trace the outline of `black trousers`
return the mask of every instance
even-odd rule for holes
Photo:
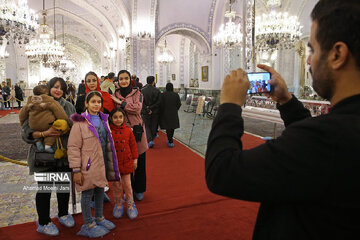
[[[38,191],[36,194],[36,207],[38,215],[40,225],[47,225],[50,221],[51,223],[50,214],[50,204],[51,192],[46,192]],[[68,215],[68,209],[70,193],[56,193],[58,205],[58,216],[61,217],[67,215]],[[59,168],[53,168],[45,172],[71,172],[71,169],[67,167],[57,167]],[[38,182],[38,186],[49,186],[53,184],[50,182]]]
[[[153,114],[155,113],[148,115],[144,115],[142,116],[145,123],[145,124],[147,139],[148,142],[153,141],[157,133],[157,130],[159,122],[159,114]]]
[[[131,182],[133,190],[133,192],[138,193],[142,193],[146,191],[146,152],[140,155],[139,154],[137,169],[136,169],[134,174],[131,174]]]
[[[9,95],[2,95],[3,97],[3,101],[5,101],[4,104],[5,109],[6,108],[10,108],[10,101],[6,101],[9,99]]]
[[[21,108],[21,101],[17,101],[18,105],[18,108]]]
[[[173,143],[173,138],[175,129],[166,129],[166,132],[169,143]]]

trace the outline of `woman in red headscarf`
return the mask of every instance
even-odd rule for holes
[[[110,94],[107,92],[101,91],[100,88],[99,78],[95,72],[90,71],[86,74],[85,78],[85,82],[86,92],[87,93],[91,91],[97,91],[101,92],[103,100],[102,109],[100,110],[104,113],[108,114],[113,110],[115,106]],[[83,95],[78,97],[76,102],[75,109],[76,107],[76,112],[80,114],[85,111],[85,95]]]

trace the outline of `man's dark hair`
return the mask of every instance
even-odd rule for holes
[[[113,79],[115,77],[115,73],[114,72],[110,72],[108,75],[109,80],[110,79]]]
[[[173,84],[171,83],[167,83],[166,86],[166,91],[169,92],[173,92]]]
[[[84,84],[84,80],[80,80],[82,81],[80,82]]]
[[[151,84],[155,81],[155,77],[153,76],[148,76],[146,82],[147,80],[147,84]]]
[[[104,80],[109,79],[109,78],[110,77],[106,76],[105,75]]]
[[[37,96],[44,94],[49,94],[49,90],[47,86],[43,84],[35,86],[33,90],[33,94]]]
[[[321,49],[326,53],[331,50],[331,49],[335,43],[340,41],[345,43],[354,57],[358,68],[360,68],[360,27],[355,27],[360,25],[360,0],[320,0],[316,5],[311,13],[311,17],[314,22],[316,21],[318,25],[316,35],[316,40],[320,43]]]

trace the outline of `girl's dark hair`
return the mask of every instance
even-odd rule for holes
[[[127,118],[127,116],[125,112],[122,108],[115,108],[110,112],[109,117],[109,119],[112,123],[112,118],[115,113],[117,112],[121,112],[123,114],[124,118],[124,123]]]
[[[129,71],[125,70],[121,70],[121,72],[120,70],[117,76],[117,77],[116,81],[117,79],[118,81],[120,74],[127,73],[129,77],[129,79],[131,79],[131,75]],[[131,85],[131,82],[130,83]]]
[[[98,91],[91,91],[87,93],[85,98],[85,102],[88,103],[89,103],[90,99],[94,96],[96,95],[97,96],[101,98],[101,102],[103,105],[103,99],[102,94]]]
[[[63,91],[63,96],[61,97],[65,97],[67,90],[67,85],[64,79],[59,77],[56,77],[52,78],[47,84],[48,89],[49,87],[49,96],[50,94],[51,88],[53,88],[55,84],[59,81],[61,86],[61,90]]]

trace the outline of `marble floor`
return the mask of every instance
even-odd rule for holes
[[[37,220],[35,201],[35,191],[24,191],[23,186],[36,186],[35,177],[28,175],[28,167],[5,162],[0,159],[0,227],[23,223]],[[184,103],[179,111],[180,125],[181,127],[175,131],[175,138],[201,155],[205,155],[207,140],[212,123],[212,119],[194,113],[184,112],[189,108]],[[9,114],[4,117],[0,118],[0,137],[1,141],[0,148],[0,155],[9,158],[26,162],[27,151],[29,146],[22,141],[20,134],[20,126],[17,114]],[[262,137],[272,137],[274,134],[274,124],[268,122],[245,118],[245,131]],[[55,217],[57,213],[56,195],[52,192],[51,205],[51,217]],[[275,126],[276,132],[276,136],[280,135],[284,128],[283,124]],[[77,202],[80,200],[79,195],[77,195]]]

